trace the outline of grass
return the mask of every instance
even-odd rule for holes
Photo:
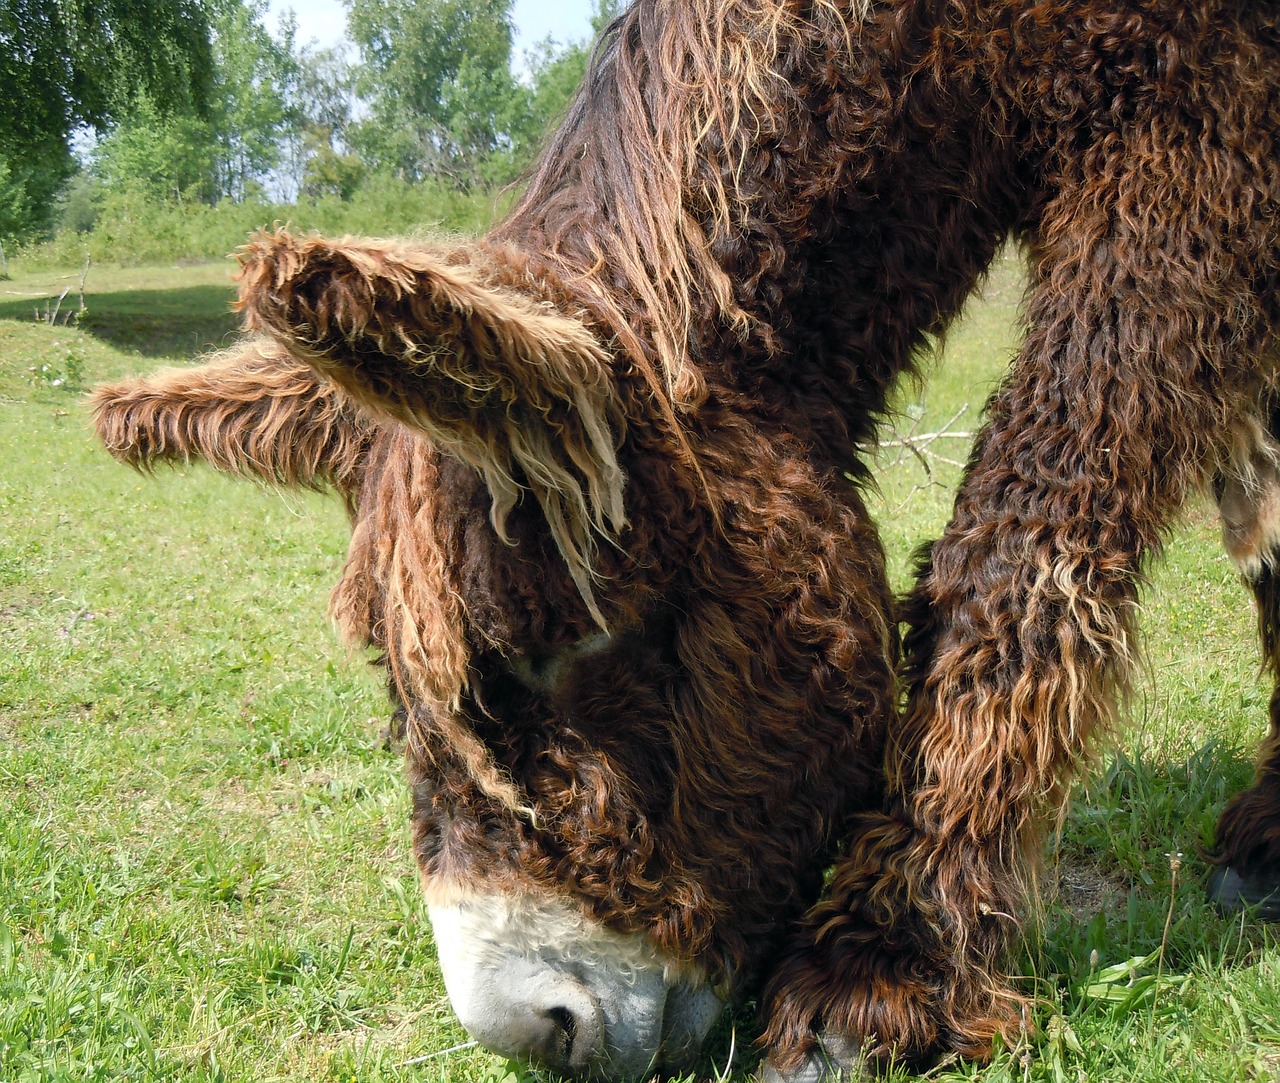
[[[227,289],[207,295],[202,268],[154,280],[104,282],[102,298],[86,298],[104,339],[82,330],[0,319],[0,804],[7,809],[0,840],[0,1079],[368,1080],[432,1078],[430,1067],[399,1070],[398,1063],[463,1041],[443,994],[407,849],[408,803],[399,763],[378,741],[385,701],[374,673],[335,645],[323,612],[345,550],[345,515],[333,500],[281,494],[194,469],[145,480],[111,462],[94,449],[76,393],[29,379],[31,368],[77,358],[88,382],[154,366],[154,359],[107,344],[127,339],[140,309],[168,313],[179,342],[183,304],[204,300],[187,323],[212,327],[225,318]],[[493,1074],[491,1058],[460,1055],[449,1063],[477,1080]],[[155,322],[144,320],[139,345],[152,349]]]
[[[243,1081],[519,1081],[521,1072],[465,1044],[445,1000],[407,844],[408,802],[398,760],[378,739],[386,708],[376,674],[336,645],[323,613],[345,551],[346,523],[335,500],[270,491],[195,467],[144,480],[114,463],[91,442],[77,386],[187,357],[229,333],[227,264],[89,271],[86,315],[72,328],[35,323],[30,312],[78,277],[20,271],[0,291],[0,807],[0,1079]],[[1022,963],[1038,1031],[1022,1048],[1000,1052],[991,1066],[949,1065],[933,1078],[1001,1081],[1280,1079],[1280,952],[1268,928],[1217,916],[1203,901],[1207,869],[1199,852],[1227,795],[1245,783],[1267,705],[1245,593],[1221,552],[1213,510],[1197,503],[1175,534],[1144,598],[1149,666],[1116,749],[1077,790],[1046,872],[1044,911]],[[982,401],[1015,347],[1019,272],[1009,260],[948,342],[946,357],[923,389],[903,397],[900,431],[935,432],[968,404],[953,428],[972,431]],[[959,470],[945,461],[889,447],[879,454],[876,511],[901,584],[910,550],[944,523]],[[738,1020],[736,1080],[751,1066],[749,1015]],[[928,451],[959,461],[965,441],[942,437]],[[726,1061],[727,1041],[712,1051],[704,1079]]]

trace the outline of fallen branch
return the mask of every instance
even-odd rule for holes
[[[964,431],[952,432],[940,431],[933,433],[927,433],[912,437],[900,437],[899,439],[882,442],[879,446],[884,447],[907,446],[921,442],[931,442],[935,440],[946,438],[972,440],[976,433]]]
[[[899,447],[902,451],[890,467],[900,465],[904,454],[908,452],[915,457],[930,478],[932,474],[929,458],[957,467],[964,467],[963,463],[942,455],[931,449],[931,445],[941,439],[954,439],[970,441],[974,438],[974,432],[953,431],[951,427],[969,410],[970,404],[966,401],[941,428],[933,432],[919,434],[910,429],[907,433],[894,432],[893,438],[879,443],[880,448]],[[916,420],[917,426],[923,418]]]
[[[926,479],[923,483],[915,484],[892,514],[900,512],[917,493],[942,483],[934,479],[931,460],[963,469],[964,463],[940,454],[931,447],[937,440],[948,439],[972,441],[975,434],[971,432],[953,431],[952,427],[969,409],[970,404],[966,401],[942,427],[935,431],[926,433],[918,433],[913,430],[923,421],[923,414],[915,422],[912,429],[904,433],[895,431],[890,439],[880,442],[877,450],[884,448],[899,448],[898,456],[889,465],[890,469],[900,465],[907,454],[913,456],[923,469]]]

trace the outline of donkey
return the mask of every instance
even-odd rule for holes
[[[1024,1005],[1007,972],[1046,822],[1114,717],[1132,668],[1142,573],[1189,494],[1211,486],[1221,499],[1229,546],[1258,598],[1265,658],[1280,662],[1280,594],[1275,581],[1280,433],[1273,407],[1280,305],[1280,10],[1236,0],[639,0],[605,32],[583,87],[512,212],[482,239],[460,246],[261,236],[244,252],[240,295],[249,337],[211,365],[99,390],[94,410],[107,447],[136,466],[193,456],[279,482],[336,487],[352,509],[352,547],[331,607],[345,633],[382,650],[406,723],[416,845],[450,996],[465,1025],[486,1044],[572,1074],[634,1076],[687,1063],[724,1000],[763,988],[769,1075],[800,1082],[886,1057],[982,1056],[1023,1029]],[[920,559],[915,590],[893,611],[879,542],[860,498],[865,456],[892,390],[950,321],[1010,236],[1031,256],[1026,339],[989,406],[946,532]],[[1225,906],[1259,901],[1280,884],[1280,708],[1274,703],[1257,785],[1234,800],[1220,822],[1218,895]]]
[[[464,1027],[495,1051],[537,1060],[562,1073],[633,1078],[687,1067],[730,994],[756,985],[786,926],[816,900],[835,835],[851,813],[880,807],[883,748],[894,709],[896,640],[880,545],[852,480],[811,463],[807,447],[787,431],[728,406],[706,408],[700,428],[677,427],[636,365],[607,347],[608,333],[556,279],[532,271],[527,255],[496,241],[455,248],[276,235],[259,237],[244,253],[240,297],[252,335],[207,365],[99,388],[93,398],[97,427],[110,451],[138,467],[201,456],[221,468],[282,483],[336,488],[352,513],[353,542],[330,609],[349,641],[381,651],[404,722],[416,851],[447,990]]]

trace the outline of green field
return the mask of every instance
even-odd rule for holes
[[[78,308],[76,268],[0,281],[0,807],[0,1080],[371,1081],[518,1079],[519,1070],[465,1044],[441,985],[408,848],[408,801],[398,758],[379,739],[387,711],[377,672],[337,644],[324,613],[345,552],[346,520],[336,500],[269,490],[194,466],[145,478],[117,465],[91,440],[80,390],[104,378],[186,361],[231,333],[229,264],[89,271],[85,314],[74,328],[37,322],[32,314],[70,284],[62,312]],[[944,1067],[931,1079],[1050,1080],[1280,1080],[1280,949],[1267,927],[1218,917],[1202,900],[1208,869],[1200,854],[1227,794],[1246,783],[1270,688],[1259,677],[1249,602],[1219,545],[1211,507],[1191,508],[1144,598],[1149,665],[1116,750],[1078,790],[1046,870],[1044,915],[1022,963],[1038,1029],[1023,1048],[1000,1052],[990,1068]],[[975,429],[983,397],[1014,349],[1020,274],[1012,258],[1000,266],[923,389],[903,398],[899,434]],[[875,505],[900,583],[913,545],[937,532],[947,515],[965,442],[943,436],[921,451],[882,449]],[[732,1076],[743,1079],[754,1061],[750,1005],[739,1014]],[[702,1078],[718,1078],[729,1056],[728,1039],[711,1051]]]

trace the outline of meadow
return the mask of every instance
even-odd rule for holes
[[[439,1081],[518,1083],[530,1073],[470,1046],[447,1006],[408,847],[408,797],[399,759],[380,736],[388,712],[379,674],[336,642],[324,612],[346,550],[346,519],[335,498],[279,492],[191,466],[143,477],[114,463],[91,439],[81,392],[95,381],[191,360],[234,333],[228,263],[90,268],[79,317],[79,266],[19,261],[0,287],[0,913],[0,1081],[158,1080],[216,1083]],[[1265,925],[1218,915],[1203,899],[1209,868],[1202,853],[1226,796],[1247,783],[1271,688],[1259,673],[1251,604],[1222,550],[1211,504],[1190,507],[1143,595],[1147,666],[1115,746],[1077,787],[1046,864],[1043,910],[1021,962],[1022,986],[1033,998],[1036,1033],[986,1066],[941,1065],[929,1079],[1001,1081],[1280,1080],[1280,944]],[[875,508],[901,586],[911,550],[945,522],[967,442],[985,398],[1016,347],[1021,268],[1006,256],[919,388],[905,388],[894,428],[877,456]],[[756,1060],[752,1004],[727,1021],[697,1078],[745,1080]],[[37,318],[68,285],[56,324]]]

